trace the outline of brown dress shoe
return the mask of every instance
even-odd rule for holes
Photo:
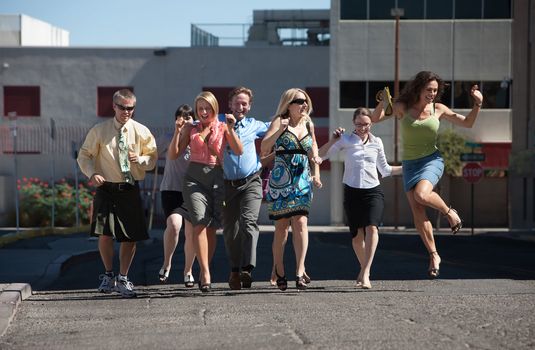
[[[241,283],[240,276],[239,272],[231,272],[229,279],[229,285],[230,289],[235,290],[240,290],[241,288]]]

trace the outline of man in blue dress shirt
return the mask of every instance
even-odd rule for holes
[[[223,209],[223,232],[226,249],[231,269],[229,280],[230,289],[237,290],[242,288],[250,288],[252,283],[252,271],[256,264],[256,251],[259,233],[257,222],[262,200],[262,183],[259,175],[262,167],[255,145],[255,140],[263,137],[268,128],[269,123],[262,122],[246,116],[250,109],[253,97],[252,91],[244,87],[238,87],[229,92],[229,108],[236,119],[235,130],[243,145],[243,154],[239,156],[234,154],[231,149],[227,146],[224,152],[223,166],[225,181],[225,205]]]

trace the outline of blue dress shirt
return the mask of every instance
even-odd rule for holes
[[[260,157],[256,151],[255,140],[264,136],[268,129],[270,123],[258,121],[251,117],[245,117],[237,122],[234,128],[243,146],[243,153],[241,156],[235,155],[227,143],[224,153],[223,165],[224,177],[228,180],[235,180],[242,179],[256,172],[261,169]],[[221,113],[219,120],[225,122],[225,115]]]

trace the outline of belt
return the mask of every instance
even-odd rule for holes
[[[124,182],[119,183],[107,182],[104,183],[104,186],[108,189],[112,191],[118,192],[122,192],[126,191],[131,190],[137,187],[138,185],[137,181],[133,184],[132,184]]]
[[[254,177],[259,175],[259,172],[255,172],[250,175],[246,177],[241,179],[231,180],[225,180],[226,183],[231,185],[233,187],[238,187],[242,186],[248,182]]]

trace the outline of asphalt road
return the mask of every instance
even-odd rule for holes
[[[115,295],[103,295],[95,292],[101,267],[99,260],[83,261],[68,268],[47,290],[39,291],[22,303],[12,323],[0,341],[0,349],[103,349],[127,348],[198,349],[204,348],[227,349],[241,348],[272,349],[302,348],[311,349],[337,348],[346,349],[535,349],[535,243],[488,235],[466,236],[438,235],[437,242],[442,259],[440,280],[427,280],[426,275],[428,258],[418,236],[383,232],[372,271],[373,289],[366,291],[353,287],[358,268],[346,233],[313,233],[310,240],[307,269],[313,280],[308,291],[297,293],[292,282],[287,292],[281,292],[268,284],[271,262],[271,234],[262,234],[259,241],[258,266],[254,273],[255,281],[251,290],[229,291],[227,283],[228,267],[221,237],[213,265],[214,291],[204,296],[197,289],[185,289],[181,282],[182,252],[180,247],[171,277],[171,284],[160,286],[156,281],[161,262],[161,240],[140,247],[130,277],[138,287],[139,297],[135,299],[122,299]],[[293,260],[290,241],[286,259],[288,279],[293,278]]]

